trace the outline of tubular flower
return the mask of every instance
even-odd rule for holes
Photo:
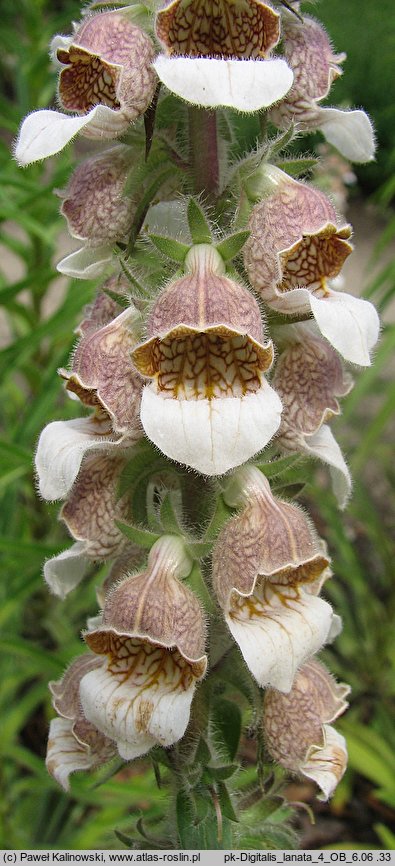
[[[326,340],[322,338],[313,322],[300,322],[292,325],[278,327],[276,331],[276,344],[280,350],[273,378],[273,385],[283,401],[283,411],[279,433],[276,441],[285,451],[299,451],[318,458],[330,465],[335,494],[338,498],[340,506],[344,508],[351,491],[351,477],[339,447],[329,427],[326,423],[332,416],[341,413],[337,397],[344,397],[351,390],[353,383],[351,376],[345,372],[339,357]]]
[[[326,281],[338,275],[345,260],[353,249],[350,244],[351,226],[338,223],[334,208],[323,193],[307,184],[296,181],[276,167],[267,165],[263,168],[267,194],[252,210],[249,226],[251,234],[244,247],[244,261],[251,283],[270,307],[284,314],[297,315],[311,311],[322,334],[347,361],[363,366],[371,365],[369,353],[378,339],[379,321],[375,308],[367,301],[331,289]]]
[[[169,284],[156,301],[148,322],[148,339],[133,350],[132,357],[137,370],[154,381],[143,390],[141,409],[141,421],[147,435],[167,456],[209,475],[221,474],[243,462],[265,446],[277,430],[280,422],[281,403],[277,395],[264,379],[263,373],[272,365],[273,353],[271,341],[264,343],[261,317],[258,305],[249,291],[226,276],[223,260],[213,247],[203,244],[192,247],[185,260],[185,276]]]
[[[60,517],[65,523],[76,543],[70,548],[46,562],[44,566],[44,577],[54,593],[63,598],[80,582],[92,562],[107,560],[121,553],[127,544],[127,540],[114,521],[125,521],[129,516],[129,505],[127,496],[119,497],[118,492],[119,480],[128,458],[118,454],[89,454],[84,460],[76,480],[68,497],[60,512]]]
[[[251,672],[261,687],[270,685],[287,693],[291,688],[297,669],[327,641],[332,638],[336,625],[330,605],[316,596],[328,574],[329,561],[323,545],[302,510],[296,505],[279,500],[272,495],[268,482],[257,468],[248,465],[236,473],[224,495],[228,505],[243,505],[240,513],[230,519],[219,535],[213,551],[213,585],[227,624]]]
[[[270,5],[262,0],[243,0],[237,4],[229,0],[202,0],[173,0],[157,13],[156,32],[166,54],[159,55],[153,65],[159,78],[170,90],[188,102],[209,108],[226,106],[248,112],[253,112],[273,104],[285,95],[291,86],[293,78],[291,70],[282,58],[267,59],[280,38],[280,16]]]
[[[346,768],[347,754],[345,739],[329,724],[344,712],[348,705],[346,698],[351,689],[345,684],[338,684],[322,664],[315,660],[311,660],[298,671],[291,691],[286,695],[269,688],[265,694],[263,723],[266,745],[271,756],[285,768],[299,776],[303,776],[316,782],[322,792],[320,799],[326,800],[331,797]]]
[[[294,78],[293,86],[284,99],[270,111],[270,120],[280,128],[287,128],[292,121],[296,121],[299,128],[306,132],[320,130],[328,142],[335,146],[345,157],[353,162],[367,162],[374,158],[375,147],[374,132],[370,121],[365,112],[360,110],[346,111],[335,108],[321,107],[319,103],[328,95],[332,82],[343,73],[340,65],[346,58],[346,54],[335,55],[326,31],[320,23],[308,16],[303,16],[303,21],[298,20],[297,16],[284,14],[283,23],[283,48],[285,58],[293,72]]]
[[[182,542],[173,536],[163,536],[150,551],[147,569],[142,573],[127,577],[108,594],[105,602],[102,622],[84,636],[91,650],[101,657],[101,666],[90,672],[81,680],[80,697],[85,717],[105,735],[116,742],[120,756],[126,759],[134,758],[147,752],[156,743],[169,747],[182,737],[186,729],[196,682],[204,676],[207,662],[204,652],[205,632],[202,612],[197,597],[178,580],[190,572],[192,564],[185,554]]]
[[[125,133],[130,124],[146,111],[154,94],[156,78],[152,65],[154,50],[150,38],[137,26],[128,19],[127,10],[104,12],[88,16],[76,29],[71,37],[55,37],[53,44],[53,53],[61,67],[58,91],[60,105],[73,116],[50,110],[35,111],[23,121],[16,147],[15,157],[22,166],[58,153],[78,132],[92,139],[114,139]]]
[[[51,721],[48,740],[46,764],[48,771],[65,790],[69,790],[69,775],[76,770],[90,770],[106,762],[116,755],[116,746],[86,719],[82,711],[79,695],[80,680],[88,673],[100,666],[101,662],[93,653],[88,653],[73,661],[61,679],[48,684],[53,697],[53,707],[59,715]]]
[[[134,153],[132,148],[121,144],[108,149],[82,162],[73,173],[65,190],[58,193],[62,199],[61,213],[67,220],[69,232],[73,237],[83,241],[90,248],[125,240],[130,231],[134,214],[134,204],[129,196],[124,195],[125,186]]]

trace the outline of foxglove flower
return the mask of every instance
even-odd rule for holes
[[[323,193],[309,185],[293,179],[276,167],[267,165],[263,169],[266,195],[252,210],[249,225],[251,234],[244,247],[244,261],[251,283],[270,307],[286,315],[296,315],[312,313],[322,334],[347,361],[363,366],[370,365],[370,352],[378,339],[379,321],[375,308],[368,301],[331,289],[327,281],[338,275],[344,262],[352,250],[350,243],[351,227],[338,222],[334,208]]]
[[[116,145],[82,162],[73,173],[65,190],[58,193],[62,200],[61,213],[66,217],[70,234],[75,238],[81,240],[89,247],[97,247],[114,244],[118,241],[125,241],[130,231],[134,214],[134,204],[130,196],[124,194],[126,181],[132,165],[134,150],[126,145]]]
[[[279,326],[275,332],[276,346],[280,350],[273,378],[273,385],[283,402],[283,412],[277,442],[285,451],[298,451],[319,458],[330,466],[334,489],[340,505],[344,508],[351,491],[351,477],[340,449],[327,423],[333,415],[339,414],[340,408],[337,397],[342,397],[349,393],[353,383],[351,376],[344,371],[340,358],[327,341],[321,337],[315,324],[311,321]]]
[[[291,86],[293,78],[291,70],[282,58],[270,59],[270,54],[280,39],[280,16],[270,5],[262,0],[248,0],[242,6],[224,0],[214,5],[206,0],[201,3],[196,0],[172,0],[157,14],[156,33],[166,52],[159,56],[153,64],[159,78],[169,89],[187,102],[208,108],[225,106],[248,112],[253,112],[273,104],[285,95]]]
[[[128,496],[119,497],[118,488],[121,474],[127,462],[125,454],[89,454],[84,460],[76,480],[68,497],[60,512],[60,516],[75,541],[72,547],[46,562],[44,566],[44,578],[54,593],[63,598],[78,585],[92,562],[104,561],[120,554],[127,545],[127,539],[118,528],[115,521],[125,521],[130,517]]]
[[[346,158],[353,162],[367,162],[374,158],[375,146],[374,133],[370,120],[364,111],[359,110],[347,111],[329,107],[321,107],[320,102],[327,97],[332,83],[342,72],[340,65],[346,58],[345,54],[335,55],[326,32],[322,25],[311,17],[303,15],[303,22],[294,15],[284,14],[283,25],[283,47],[285,59],[293,71],[294,77],[293,85],[285,99],[271,110],[270,118],[279,128],[287,128],[293,120],[298,123],[298,128],[306,132],[320,130],[328,142],[335,146]]]
[[[254,467],[247,466],[237,472],[224,493],[228,505],[243,505],[240,513],[230,519],[218,536],[213,553],[213,585],[227,624],[242,653],[247,665],[261,687],[272,686],[284,692],[290,691],[297,669],[326,642],[332,638],[337,627],[330,605],[316,595],[327,576],[329,563],[324,546],[300,507],[277,499],[271,493],[269,484],[260,471]]]
[[[226,276],[223,260],[213,247],[203,244],[192,247],[185,260],[185,276],[169,284],[156,301],[148,321],[148,338],[132,352],[133,363],[142,374],[154,381],[144,388],[141,406],[141,421],[147,435],[167,456],[209,475],[221,474],[243,462],[265,446],[277,430],[280,422],[281,403],[277,395],[264,379],[263,373],[271,366],[273,355],[272,342],[264,343],[261,315],[257,303],[249,291]]]
[[[69,775],[75,771],[92,769],[101,765],[115,756],[117,752],[115,744],[94,727],[84,716],[79,699],[79,688],[82,677],[100,666],[101,662],[93,653],[87,653],[73,662],[59,681],[48,683],[53,697],[53,706],[59,716],[51,721],[48,740],[46,764],[48,771],[65,790],[69,790]]]
[[[322,664],[315,660],[310,660],[298,671],[291,691],[285,695],[273,689],[268,689],[265,695],[263,724],[266,746],[273,759],[291,772],[316,782],[322,792],[320,799],[326,800],[331,797],[346,768],[347,754],[345,739],[330,724],[344,712],[348,705],[346,698],[351,689],[346,685],[337,683]]]
[[[154,51],[150,37],[128,19],[127,10],[111,11],[87,16],[70,37],[55,36],[52,48],[54,56],[61,66],[58,91],[61,107],[73,115],[50,110],[42,110],[31,113],[23,122],[14,154],[22,166],[58,153],[78,132],[91,139],[114,139],[127,132],[129,125],[144,113],[152,100],[156,83],[156,77],[152,67]]]
[[[102,622],[84,636],[91,650],[101,658],[101,666],[90,672],[81,680],[80,697],[85,717],[107,737],[116,742],[120,757],[131,759],[146,753],[156,743],[169,747],[182,737],[186,729],[196,682],[204,676],[207,662],[204,651],[205,633],[202,612],[197,597],[178,579],[186,576],[191,568],[191,562],[185,554],[181,541],[172,536],[164,536],[151,548],[146,571],[126,578],[111,591],[105,601]]]

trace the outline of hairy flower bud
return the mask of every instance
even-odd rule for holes
[[[266,186],[266,196],[252,210],[249,225],[251,234],[244,247],[244,261],[251,283],[271,307],[286,315],[297,315],[311,311],[322,334],[346,360],[364,366],[370,365],[370,351],[377,341],[379,330],[378,316],[372,304],[364,300],[331,289],[326,282],[338,275],[344,262],[352,250],[350,243],[351,227],[338,222],[333,206],[324,194],[310,185],[294,180],[275,166],[267,165],[262,169]]]
[[[82,162],[73,173],[65,190],[59,193],[62,199],[61,213],[66,217],[70,234],[75,238],[83,241],[87,246],[94,247],[126,240],[132,224],[134,213],[134,204],[130,196],[124,195],[125,186],[134,152],[129,146],[117,145]]]
[[[242,505],[240,513],[230,519],[218,536],[213,552],[213,585],[230,631],[239,645],[247,665],[261,686],[271,685],[285,692],[290,690],[297,668],[331,637],[333,618],[331,607],[315,595],[328,575],[328,559],[323,545],[300,507],[280,500],[272,495],[269,484],[260,471],[254,467],[248,466],[236,472],[224,494],[227,504]]]
[[[320,799],[328,799],[345,772],[347,760],[346,744],[344,738],[329,724],[341,715],[348,706],[346,699],[350,689],[347,685],[337,683],[322,664],[315,660],[311,660],[298,671],[291,691],[286,695],[269,688],[265,694],[263,724],[266,746],[273,759],[295,774],[311,779],[318,784],[322,792]]]
[[[168,747],[182,738],[188,723],[190,708],[196,683],[205,673],[207,661],[204,653],[205,631],[201,608],[197,598],[178,580],[189,573],[192,565],[185,553],[181,541],[172,536],[164,536],[151,548],[146,571],[126,578],[109,593],[105,601],[102,622],[85,634],[85,640],[93,651],[104,658],[101,667],[85,676],[81,683],[80,694],[84,715],[105,735],[116,741],[120,755],[126,759],[136,757],[148,751],[156,742]]]
[[[272,342],[264,343],[260,310],[251,292],[225,275],[224,262],[214,248],[207,245],[199,245],[191,248],[185,262],[185,276],[169,284],[156,301],[148,321],[148,339],[134,350],[132,357],[138,370],[154,382],[143,390],[140,419],[148,436],[166,455],[209,475],[220,474],[240,464],[266,445],[279,427],[281,404],[277,396],[264,379],[263,373],[271,366],[273,355]]]
[[[16,147],[15,155],[20,164],[25,165],[58,152],[79,132],[90,138],[102,140],[116,138],[126,132],[130,124],[146,111],[154,94],[156,78],[152,66],[154,51],[150,38],[137,26],[128,19],[127,10],[104,12],[87,16],[70,37],[55,37],[52,48],[54,55],[61,66],[59,81],[59,100],[65,110],[74,112],[74,117],[47,110],[34,112],[26,118],[22,126]]]

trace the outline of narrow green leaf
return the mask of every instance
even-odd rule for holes
[[[226,262],[237,256],[243,247],[250,235],[250,231],[246,230],[242,230],[230,235],[217,245],[216,248],[218,252],[224,260]]]
[[[153,533],[148,530],[134,526],[130,524],[126,524],[119,521],[114,521],[123,534],[135,544],[145,549],[150,549],[157,540],[161,537],[160,534]]]
[[[233,806],[231,798],[227,788],[223,781],[219,781],[217,784],[217,788],[219,800],[221,811],[223,816],[234,822],[238,822],[238,818]]]
[[[240,708],[236,703],[223,699],[216,699],[212,711],[212,728],[214,740],[222,756],[225,748],[230,760],[233,761],[237,753],[241,733],[242,719]]]
[[[226,780],[232,776],[239,768],[239,766],[235,764],[231,765],[216,767],[206,767],[205,772],[211,780],[218,781],[222,781]]]
[[[191,246],[183,243],[182,243],[170,237],[161,236],[153,234],[149,234],[148,236],[157,249],[167,257],[172,260],[182,265]]]
[[[257,468],[261,471],[266,478],[274,478],[290,469],[295,467],[301,460],[301,455],[297,454],[293,454],[288,456],[277,458],[267,463],[261,462],[255,464]]]
[[[203,210],[201,208],[195,199],[191,198],[188,205],[187,214],[190,233],[194,244],[212,244],[212,237],[210,227]]]
[[[297,178],[304,174],[313,170],[317,164],[318,160],[313,158],[300,158],[298,159],[287,159],[276,162],[277,167],[291,176]]]

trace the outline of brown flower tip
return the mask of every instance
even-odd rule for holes
[[[219,535],[213,551],[213,584],[221,606],[227,609],[233,596],[247,597],[252,595],[258,582],[263,584],[267,581],[296,587],[317,580],[327,568],[329,561],[323,552],[322,545],[313,527],[300,507],[280,500],[272,495],[269,484],[261,473],[253,467],[245,467],[244,476],[248,478],[246,485],[245,503],[240,513],[229,520]]]
[[[208,0],[186,0],[174,0],[157,14],[156,33],[169,55],[199,56],[245,58],[264,58],[278,42],[280,37],[280,17],[268,4],[259,0],[245,0],[237,4],[228,0],[217,0],[213,3]]]
[[[100,104],[123,113],[128,120],[132,121],[146,110],[152,98],[155,86],[155,75],[151,67],[154,57],[154,50],[151,40],[140,28],[130,22],[126,15],[111,11],[89,16],[76,30],[68,47],[57,48],[57,57],[60,63],[66,66],[60,73],[59,88],[59,95],[64,108],[81,114],[89,112],[94,106]]]
[[[102,626],[85,634],[85,640],[95,653],[108,654],[117,659],[130,652],[131,647],[141,645],[141,641],[173,651],[178,650],[182,657],[192,666],[195,676],[202,677],[206,668],[206,658],[204,653],[205,637],[205,627],[200,603],[194,595],[177,577],[185,575],[190,569],[191,565],[183,550],[182,543],[173,536],[164,536],[151,548],[146,571],[126,578],[108,594],[104,605]]]

